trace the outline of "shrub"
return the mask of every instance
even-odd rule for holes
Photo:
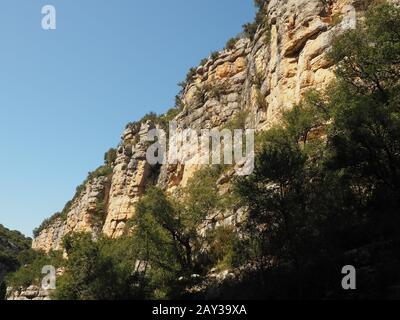
[[[319,298],[330,297],[351,298],[388,297],[388,290],[400,277],[398,267],[400,259],[393,247],[398,246],[400,171],[399,71],[400,59],[400,10],[388,5],[375,7],[367,16],[364,24],[360,24],[358,29],[338,36],[329,55],[336,67],[337,80],[319,100],[315,92],[282,116],[282,123],[263,134],[262,146],[257,154],[254,173],[247,177],[239,178],[235,185],[245,206],[249,209],[248,218],[242,226],[243,237],[236,256],[238,262],[242,256],[247,258],[241,264],[251,263],[259,268],[258,272],[265,291],[275,298]],[[360,263],[360,259],[367,251],[369,257],[361,264],[368,269],[368,279],[356,293],[347,294],[339,289],[336,272],[346,263]],[[271,280],[276,276],[285,280],[274,284]]]
[[[39,236],[39,235],[43,230],[47,228],[53,223],[57,220],[59,219],[63,221],[65,221],[67,217],[67,213],[64,209],[62,213],[58,212],[53,214],[51,217],[47,218],[41,223],[39,227],[33,230],[33,234],[35,238]]]
[[[65,274],[58,279],[57,289],[53,295],[53,299],[64,300],[114,300],[141,299],[146,298],[144,279],[135,267],[137,260],[136,246],[130,237],[122,237],[118,239],[110,239],[102,238],[98,241],[93,241],[91,234],[80,233],[66,236],[64,240],[64,247],[68,255],[68,259],[65,264],[66,270]]]
[[[329,23],[333,26],[335,26],[339,24],[343,21],[343,14],[336,14],[332,16],[332,21]]]
[[[131,222],[134,232],[135,241],[140,249],[140,260],[150,262],[149,278],[153,289],[153,296],[159,298],[169,298],[178,297],[183,291],[185,287],[191,285],[191,274],[196,273],[204,275],[207,271],[206,266],[200,257],[201,250],[207,238],[198,233],[199,229],[203,224],[207,216],[215,210],[225,208],[224,197],[218,195],[216,182],[221,172],[218,166],[200,170],[189,181],[187,187],[178,191],[180,195],[176,198],[168,197],[162,190],[155,188],[148,189],[147,194],[136,205],[136,215]],[[182,281],[176,283],[176,279],[182,277]]]
[[[240,129],[245,130],[246,128],[246,124],[249,113],[248,111],[240,110],[240,111],[233,115],[231,119],[224,125],[224,128],[228,129],[232,131],[236,129]]]
[[[176,95],[175,98],[175,108],[181,111],[184,109],[184,103],[181,97],[182,96]]]
[[[94,171],[88,173],[88,176],[83,183],[76,188],[75,194],[72,200],[68,201],[61,212],[54,213],[50,218],[47,218],[41,223],[39,227],[33,230],[33,234],[36,239],[42,231],[47,228],[58,219],[65,221],[70,210],[73,204],[78,197],[85,191],[87,183],[91,180],[101,177],[106,177],[111,178],[113,172],[113,168],[108,165],[103,165],[98,168]]]
[[[117,157],[117,150],[113,148],[111,148],[105,153],[104,157],[104,161],[107,166],[111,167],[115,161]]]
[[[211,53],[210,56],[212,60],[217,60],[219,58],[220,54],[218,51],[215,51]]]
[[[208,62],[208,59],[207,58],[204,58],[200,61],[200,65],[203,66]]]
[[[47,265],[51,265],[57,268],[63,266],[64,262],[61,252],[53,251],[47,255],[45,253],[29,249],[22,252],[17,256],[21,266],[22,267],[15,272],[10,274],[6,277],[6,281],[7,285],[15,288],[18,287],[26,287],[33,284],[36,285],[40,285],[42,276],[42,268]]]
[[[244,24],[243,27],[243,31],[246,36],[252,40],[253,40],[254,37],[258,29],[268,27],[268,22],[266,12],[267,5],[269,1],[270,0],[255,0],[255,6],[256,6],[258,10],[256,14],[255,20],[253,22]]]
[[[109,166],[105,165],[103,166],[101,166],[94,171],[89,173],[85,185],[88,181],[101,177],[107,177],[113,174],[113,168]]]
[[[235,49],[235,46],[237,42],[239,39],[238,37],[234,37],[234,38],[229,39],[226,44],[225,47],[226,50],[231,50]]]
[[[217,272],[231,269],[233,266],[233,261],[235,253],[234,248],[238,241],[238,235],[233,226],[223,226],[212,230],[208,232],[207,237],[207,241],[209,244],[209,248],[206,254],[210,264],[209,269],[215,267]]]
[[[268,108],[268,105],[265,98],[262,94],[260,90],[258,89],[257,88],[256,95],[256,101],[259,109],[264,110],[262,111],[266,112]]]
[[[220,82],[216,82],[212,83],[207,82],[199,91],[201,91],[204,95],[205,96],[208,94],[210,98],[213,98],[220,99],[226,90],[226,85]],[[203,102],[204,103],[206,99],[204,97]]]
[[[6,290],[6,285],[4,281],[4,277],[7,273],[14,272],[20,266],[21,262],[18,258],[19,253],[29,249],[31,245],[31,239],[27,238],[17,231],[13,231],[9,230],[0,224],[0,300],[3,300],[5,298]]]
[[[152,112],[148,113],[139,120],[139,123],[146,123],[147,121],[151,121],[153,123],[157,122],[158,117],[156,113],[155,112]]]
[[[197,73],[197,69],[195,67],[191,67],[188,72],[184,81],[177,84],[181,87],[181,92],[185,90],[188,84],[192,82],[193,79]]]

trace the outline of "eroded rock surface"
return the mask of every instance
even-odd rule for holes
[[[182,98],[185,109],[175,118],[179,131],[188,128],[201,129],[223,128],[238,115],[244,115],[246,128],[265,129],[278,120],[282,111],[290,108],[301,99],[309,89],[322,90],[334,79],[333,67],[325,57],[335,35],[349,29],[355,28],[358,16],[362,15],[363,6],[360,0],[339,0],[335,1],[317,0],[271,0],[268,5],[267,14],[268,26],[258,30],[253,40],[240,38],[233,49],[221,51],[217,57],[209,58],[205,64],[198,67],[193,80],[186,86]],[[87,183],[85,191],[74,202],[65,221],[57,219],[34,240],[32,248],[45,250],[60,249],[63,236],[71,232],[88,231],[97,236],[102,232],[109,237],[118,237],[124,233],[127,220],[135,215],[135,204],[145,192],[147,185],[155,183],[171,193],[176,188],[184,185],[197,169],[198,165],[163,165],[159,168],[153,168],[146,161],[146,149],[148,145],[144,139],[148,131],[156,126],[150,122],[130,125],[123,133],[111,179],[101,178]],[[104,203],[105,217],[98,217],[96,209],[100,201]],[[226,184],[230,177],[220,179],[221,184]],[[237,217],[226,217],[227,221],[236,221]]]

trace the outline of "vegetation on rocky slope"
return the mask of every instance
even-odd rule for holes
[[[112,148],[104,154],[104,165],[100,166],[94,172],[89,172],[87,177],[84,182],[77,187],[73,199],[66,203],[66,204],[61,212],[56,212],[50,217],[43,220],[39,227],[34,229],[33,232],[34,237],[38,237],[42,231],[48,227],[57,220],[65,221],[67,219],[67,215],[71,208],[74,202],[84,191],[88,182],[94,179],[101,177],[106,177],[110,180],[113,172],[113,163],[116,157],[116,150]]]
[[[4,276],[8,273],[14,271],[21,265],[18,256],[20,252],[25,251],[29,249],[31,245],[31,239],[27,238],[23,235],[17,231],[11,231],[6,228],[2,225],[0,225],[0,300],[4,298],[5,294],[5,285],[3,281]]]
[[[137,204],[135,218],[131,220],[127,234],[115,240],[104,238],[94,241],[89,234],[74,234],[64,238],[64,248],[70,259],[59,262],[67,267],[65,274],[59,278],[54,299],[118,299],[191,298],[349,298],[400,297],[395,290],[400,282],[399,228],[400,196],[400,9],[387,5],[380,5],[370,11],[364,24],[336,39],[329,57],[337,67],[337,81],[324,92],[311,91],[302,102],[283,114],[281,123],[257,136],[257,154],[255,170],[251,176],[237,179],[233,182],[234,192],[222,196],[215,184],[223,171],[218,167],[206,168],[195,175],[186,187],[173,196],[156,188],[148,189],[146,194]],[[244,206],[249,210],[245,222],[230,227],[213,225],[213,213]],[[358,291],[346,292],[340,288],[341,268],[350,263],[358,269]],[[222,281],[213,281],[210,276],[221,270],[231,270],[233,275]],[[36,275],[22,276],[23,271],[18,271],[14,284],[34,279]],[[34,257],[28,264],[39,265],[41,257]],[[207,224],[215,228],[204,228]]]
[[[195,178],[179,200],[171,199],[160,190],[151,189],[138,205],[132,236],[117,241],[126,241],[132,253],[131,261],[146,261],[133,280],[138,297],[155,298],[172,298],[190,296],[185,289],[200,286],[202,281],[221,260],[229,261],[229,268],[238,267],[234,280],[226,280],[215,289],[212,296],[207,289],[196,293],[202,297],[283,298],[360,297],[390,297],[393,293],[390,289],[400,282],[398,247],[400,171],[399,75],[400,47],[399,31],[400,11],[384,4],[371,12],[364,27],[338,38],[329,57],[337,64],[337,82],[323,95],[313,92],[301,103],[283,115],[282,123],[262,134],[254,174],[249,177],[238,179],[235,184],[239,200],[249,208],[248,219],[241,226],[240,236],[227,237],[225,242],[206,235],[200,237],[196,231],[220,201],[212,180],[207,180],[211,173],[199,173],[201,183],[197,184]],[[357,265],[359,272],[359,290],[355,293],[346,293],[339,288],[341,269],[346,264]],[[372,269],[375,276],[369,276]],[[208,288],[216,284],[208,283]]]
[[[324,97],[314,94],[283,116],[283,124],[264,133],[261,151],[258,155],[254,175],[237,180],[236,189],[249,209],[249,216],[242,228],[244,240],[238,248],[241,256],[241,264],[256,263],[258,271],[247,272],[238,283],[227,283],[224,292],[244,293],[240,297],[258,297],[243,289],[247,287],[260,289],[257,294],[264,298],[379,297],[399,297],[399,292],[394,291],[400,280],[400,256],[397,249],[400,242],[398,231],[399,226],[400,198],[400,99],[400,10],[387,5],[382,5],[369,12],[365,25],[340,37],[335,41],[330,57],[337,66],[337,82],[326,92]],[[358,291],[346,294],[340,289],[340,273],[343,266],[350,264],[358,268]]]

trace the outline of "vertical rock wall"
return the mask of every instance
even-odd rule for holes
[[[271,0],[268,5],[267,16],[268,23],[266,27],[259,30],[253,39],[240,39],[234,49],[221,51],[217,57],[209,58],[205,64],[197,68],[196,74],[183,93],[184,110],[175,118],[179,131],[186,128],[201,129],[223,128],[236,116],[244,113],[247,127],[262,130],[279,120],[280,113],[296,104],[309,89],[324,89],[334,77],[332,65],[325,58],[325,54],[329,48],[335,35],[356,26],[356,17],[363,9],[363,0]],[[60,248],[63,236],[69,232],[84,231],[92,232],[96,237],[101,232],[110,237],[118,237],[124,232],[126,221],[135,214],[135,204],[145,192],[146,186],[156,181],[160,187],[170,191],[179,186],[183,186],[199,167],[188,165],[163,165],[155,175],[154,169],[146,161],[146,148],[145,135],[155,126],[150,122],[128,126],[123,134],[114,166],[111,181],[104,177],[88,182],[85,191],[74,202],[65,221],[57,219],[33,241],[33,248],[47,251]],[[106,215],[104,221],[96,217],[96,206],[101,200],[105,202]]]

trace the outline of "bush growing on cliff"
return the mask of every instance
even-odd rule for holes
[[[63,221],[67,218],[66,213],[67,212],[61,212],[63,213],[58,212],[56,213],[54,213],[51,217],[47,218],[41,223],[39,227],[34,229],[33,232],[33,234],[35,238],[39,236],[41,232],[42,231],[47,228],[58,219],[62,220]]]
[[[197,73],[197,69],[195,67],[191,67],[186,75],[186,76],[185,80],[177,84],[181,87],[181,92],[183,92],[186,88],[187,85],[192,82],[193,79]]]
[[[89,173],[88,176],[88,177],[84,184],[85,184],[89,181],[100,177],[109,177],[113,172],[113,168],[109,166],[105,165],[103,166],[101,166],[94,171]]]
[[[211,52],[210,56],[211,60],[217,60],[219,58],[220,54],[218,51],[215,51]]]
[[[235,264],[235,248],[239,241],[239,236],[237,232],[233,226],[221,226],[210,230],[207,234],[207,243],[209,244],[209,248],[206,252],[209,263],[209,269],[214,268],[219,272],[232,269]]]
[[[226,50],[232,50],[234,49],[237,42],[240,38],[241,37],[236,37],[229,39],[226,44],[225,47]]]
[[[267,13],[266,11],[269,0],[255,0],[254,3],[257,9],[256,17],[255,18],[253,22],[244,24],[243,27],[243,33],[252,40],[254,37],[257,31],[260,27],[265,27],[268,22],[267,17],[266,18]]]
[[[232,131],[239,129],[245,130],[246,128],[246,124],[249,114],[249,112],[245,110],[241,110],[237,112],[231,117],[231,119],[225,124],[224,128],[228,129]]]
[[[41,223],[39,227],[33,230],[33,234],[35,238],[39,236],[41,231],[47,228],[58,219],[64,221],[67,219],[67,215],[76,199],[86,190],[87,185],[91,180],[102,177],[106,177],[111,180],[113,169],[112,165],[116,159],[116,150],[111,148],[104,156],[104,160],[105,164],[99,167],[95,170],[93,172],[89,172],[87,177],[76,189],[73,199],[67,202],[64,207],[62,211],[54,214],[49,218],[47,218]]]
[[[104,161],[106,166],[111,167],[115,161],[117,157],[117,150],[113,148],[111,148],[105,153],[104,157]]]

